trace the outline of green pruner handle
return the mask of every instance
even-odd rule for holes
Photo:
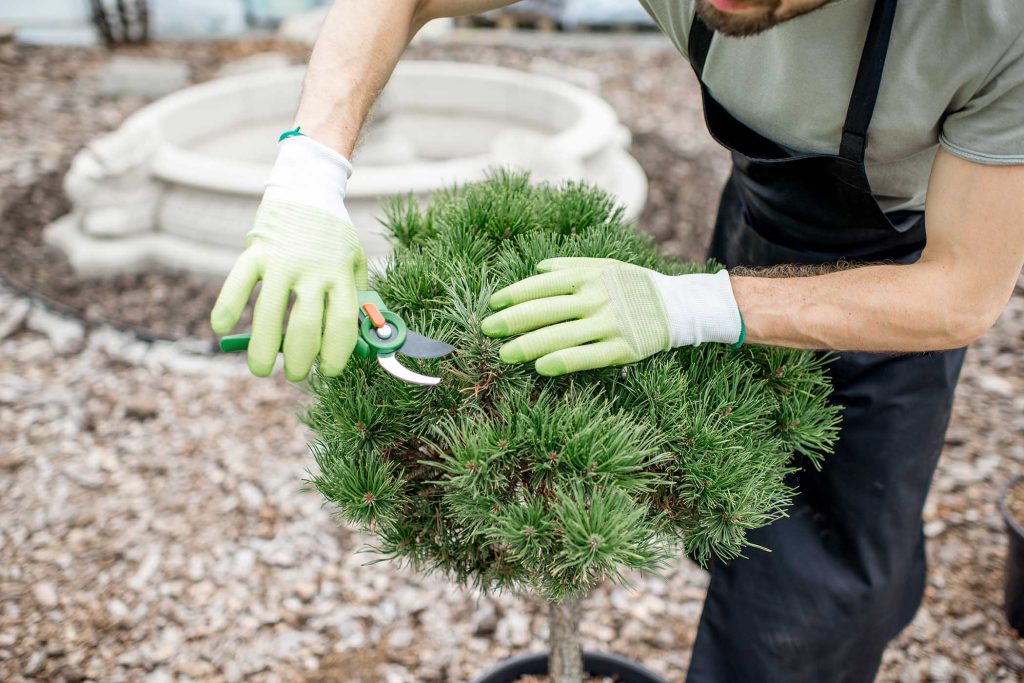
[[[358,357],[367,358],[394,353],[405,343],[407,336],[407,327],[405,323],[399,316],[388,309],[378,294],[373,290],[358,291],[359,301],[359,327],[354,352]],[[368,304],[375,306],[390,328],[390,335],[386,338],[380,337],[370,317],[363,308]]]
[[[229,353],[247,351],[251,338],[251,333],[242,333],[240,334],[228,335],[221,338],[219,345],[222,352]],[[281,344],[279,350],[283,350],[284,340],[284,335],[282,335]]]
[[[394,328],[396,334],[387,341],[377,340],[370,330],[369,322],[365,315],[360,315],[359,323],[359,330],[354,351],[359,357],[366,358],[382,353],[392,352],[404,343],[406,336],[406,327],[401,318],[389,311],[381,298],[374,290],[361,290],[357,292],[360,311],[365,303],[370,303],[377,307]],[[226,353],[242,352],[247,350],[251,340],[251,333],[241,333],[222,337],[219,342],[220,350]],[[373,349],[364,337],[374,340]],[[283,334],[279,351],[283,351],[284,341]]]

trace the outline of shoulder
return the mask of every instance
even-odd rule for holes
[[[989,54],[999,53],[1015,47],[1020,48],[1021,38],[1024,34],[1024,3],[1020,0],[965,0],[953,2],[942,2],[912,0],[899,4],[897,19],[898,28],[903,37],[912,40],[916,34],[923,34],[930,39],[944,37],[946,42],[933,44],[932,49],[945,47],[948,51],[951,46],[971,46],[975,54],[982,52]]]
[[[640,4],[652,18],[661,31],[669,37],[682,54],[686,54],[687,38],[695,11],[696,0],[639,0]]]

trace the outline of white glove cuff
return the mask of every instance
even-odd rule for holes
[[[342,155],[330,148],[304,135],[295,135],[279,142],[277,158],[266,185],[264,199],[303,204],[314,207],[338,216],[347,222],[351,222],[344,204],[347,182],[352,172],[351,163]]]
[[[713,274],[693,274],[678,276],[668,276],[657,273],[652,273],[652,279],[662,299],[668,320],[672,348],[688,345],[698,345],[705,342],[736,343],[740,338],[742,323],[727,271],[721,270]]]

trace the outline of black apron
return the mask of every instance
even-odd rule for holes
[[[913,355],[843,352],[827,366],[835,390],[831,399],[842,407],[842,427],[836,448],[819,473],[808,464],[792,478],[799,492],[786,518],[748,534],[751,542],[771,550],[748,550],[747,557],[712,567],[711,580],[691,660],[688,683],[862,683],[874,680],[885,646],[913,619],[926,585],[922,509],[943,444],[964,349]],[[707,126],[714,138],[732,152],[734,169],[723,192],[709,255],[730,267],[833,263],[838,261],[911,263],[919,257],[926,239],[923,212],[884,213],[872,196],[864,165],[869,125],[876,101],[896,9],[896,0],[876,0],[844,127],[839,155],[793,154],[739,122],[701,85]],[[689,36],[689,58],[700,78],[714,32],[696,18]]]

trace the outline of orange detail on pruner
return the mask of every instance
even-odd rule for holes
[[[388,323],[385,319],[378,308],[373,303],[365,303],[362,307],[364,311],[371,321],[375,328],[379,329]]]

